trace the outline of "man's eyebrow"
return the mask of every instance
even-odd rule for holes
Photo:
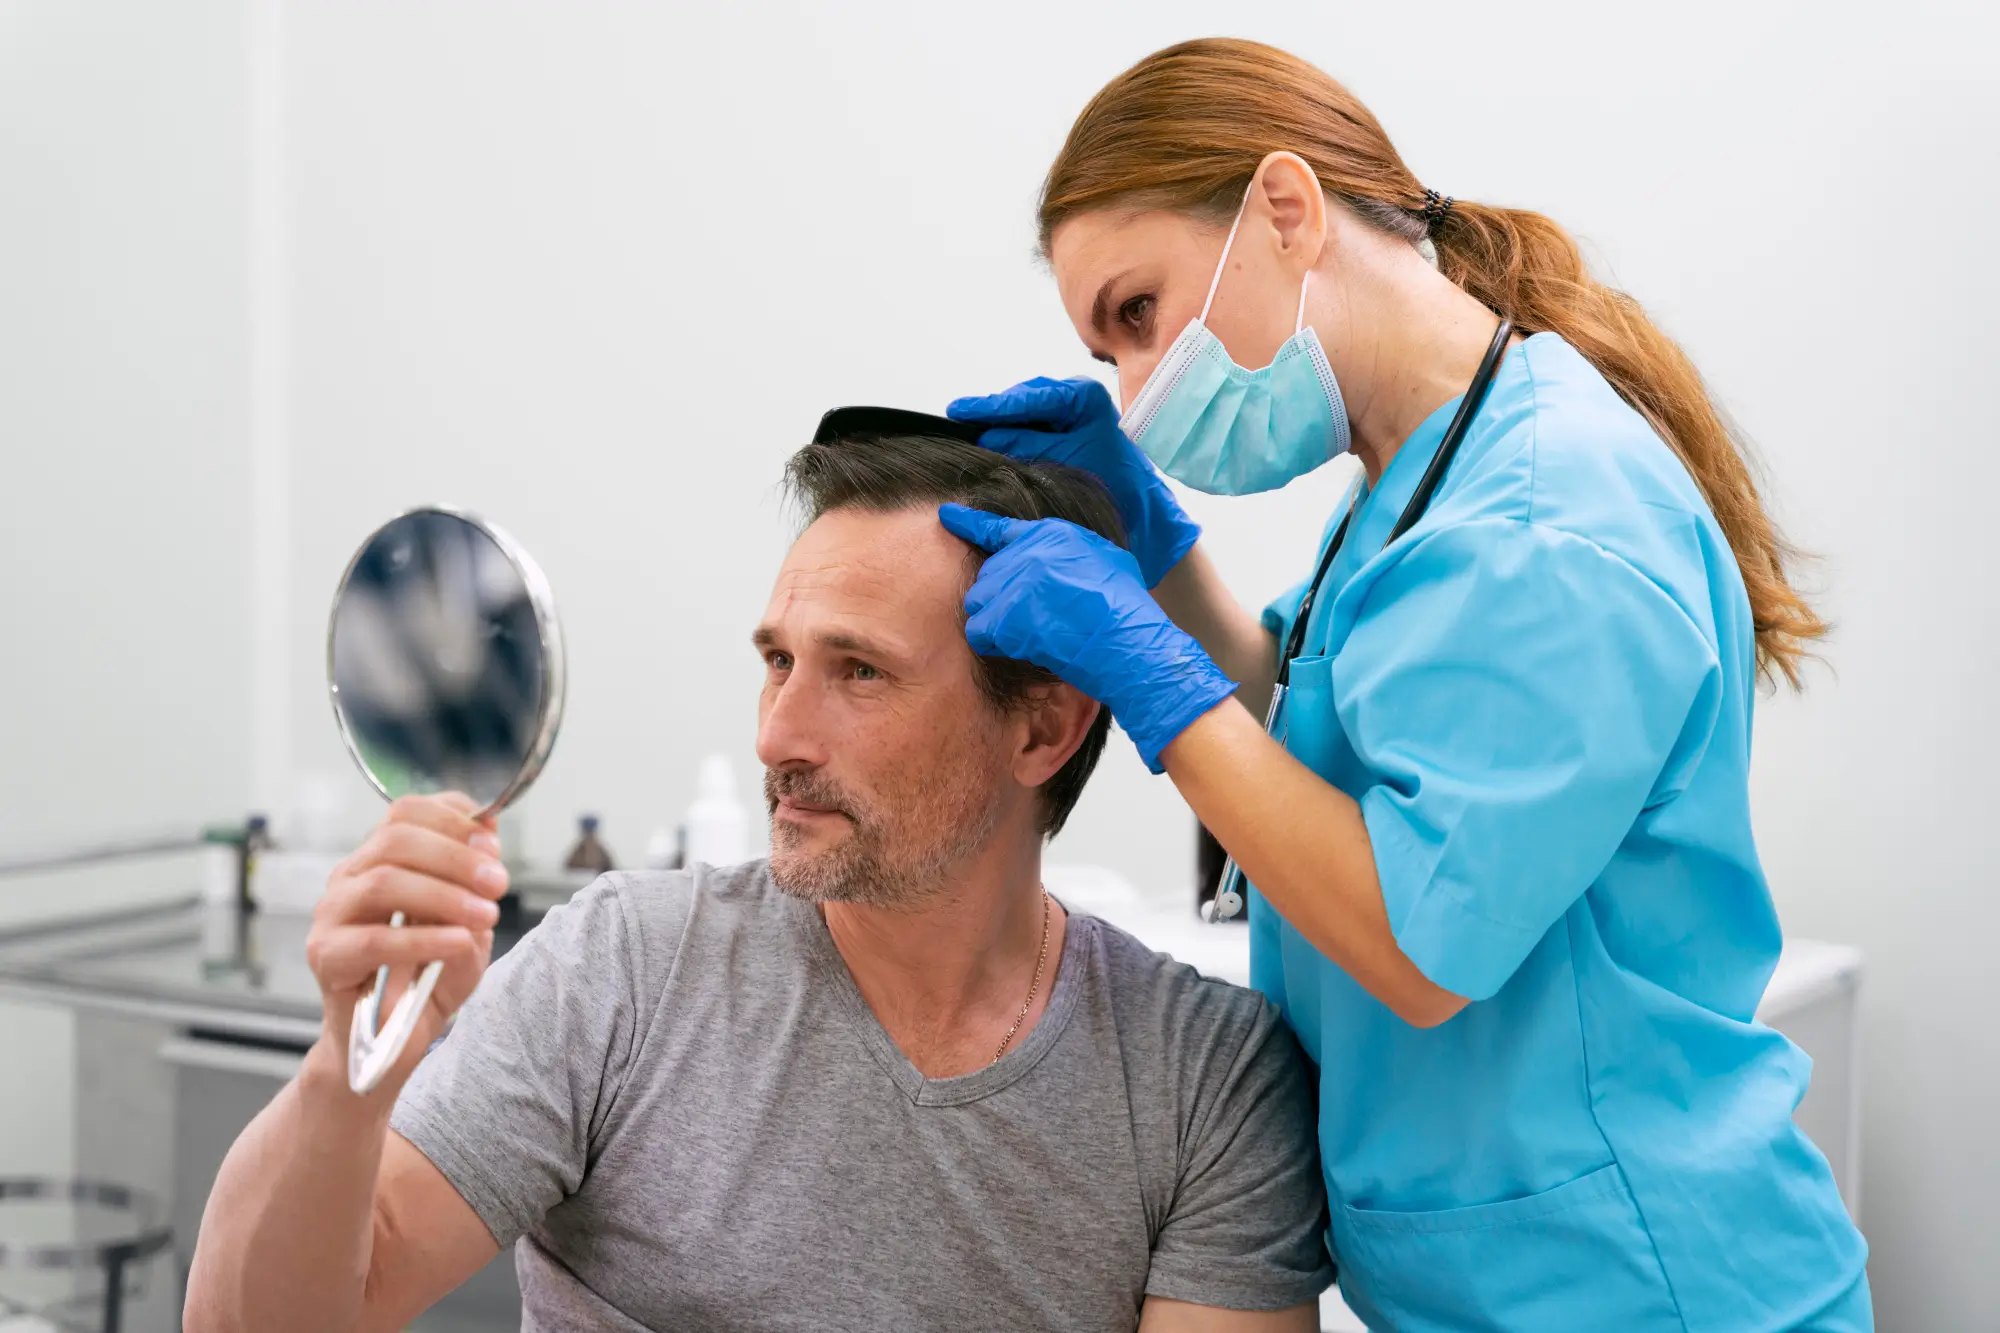
[[[816,642],[829,649],[869,656],[895,657],[900,655],[887,646],[853,633],[841,631],[825,631],[814,636]]]
[[[823,631],[812,636],[817,644],[836,651],[855,653],[865,656],[898,657],[903,656],[892,648],[859,635],[843,631]],[[760,625],[752,634],[752,643],[763,650],[778,647],[780,637],[776,628],[770,625]]]

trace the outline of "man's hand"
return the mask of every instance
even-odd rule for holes
[[[508,882],[491,820],[474,819],[475,804],[461,794],[397,799],[363,846],[337,867],[317,908],[306,957],[323,993],[323,1055],[343,1062],[356,1004],[373,984],[380,965],[390,965],[390,986],[381,1006],[386,1014],[418,968],[435,959],[445,963],[440,979],[403,1055],[371,1096],[387,1105],[394,1098],[446,1021],[471,995],[490,960],[493,926]],[[396,929],[387,923],[397,910],[404,913],[406,925]]]
[[[507,886],[490,821],[475,820],[470,799],[452,795],[398,799],[364,845],[337,868],[316,911],[306,955],[324,996],[323,1032],[300,1072],[247,1127],[225,1159],[208,1199],[189,1276],[183,1326],[192,1333],[259,1333],[271,1329],[349,1333],[400,1328],[489,1260],[498,1249],[481,1219],[434,1165],[387,1126],[395,1098],[445,1021],[474,991],[489,959],[498,899]],[[391,965],[388,1005],[424,962],[445,962],[438,985],[402,1057],[367,1098],[354,1097],[347,1082],[346,1046],[355,1006],[384,963]],[[410,923],[401,929],[386,924],[396,910]]]

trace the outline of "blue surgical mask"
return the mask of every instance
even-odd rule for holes
[[[1294,335],[1282,345],[1269,367],[1252,371],[1237,365],[1205,322],[1244,211],[1241,207],[1227,239],[1200,316],[1190,321],[1154,370],[1121,420],[1123,432],[1167,475],[1195,489],[1211,494],[1240,495],[1276,489],[1348,450],[1351,434],[1341,392],[1315,332],[1302,323],[1310,271],[1302,283]]]

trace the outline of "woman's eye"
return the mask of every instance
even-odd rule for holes
[[[1155,300],[1152,295],[1142,295],[1128,299],[1119,307],[1118,318],[1122,325],[1133,332],[1142,332],[1153,312]]]

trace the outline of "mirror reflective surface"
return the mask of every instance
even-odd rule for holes
[[[505,532],[471,514],[432,505],[402,514],[374,532],[352,559],[335,597],[328,640],[330,695],[343,740],[362,771],[384,797],[462,791],[486,814],[496,811],[521,794],[543,768],[558,730],[564,697],[563,651],[553,598],[541,569]],[[442,971],[442,963],[425,964],[385,1017],[382,1006],[397,979],[387,965],[379,969],[372,990],[357,1002],[348,1042],[348,1082],[357,1095],[371,1092],[407,1045]],[[399,910],[387,924],[405,925]]]
[[[463,791],[485,810],[498,809],[526,788],[545,762],[560,720],[564,692],[560,633],[545,579],[530,557],[500,530],[471,515],[436,506],[399,515],[373,534],[356,554],[336,595],[329,638],[329,671],[333,704],[348,750],[383,796]]]

